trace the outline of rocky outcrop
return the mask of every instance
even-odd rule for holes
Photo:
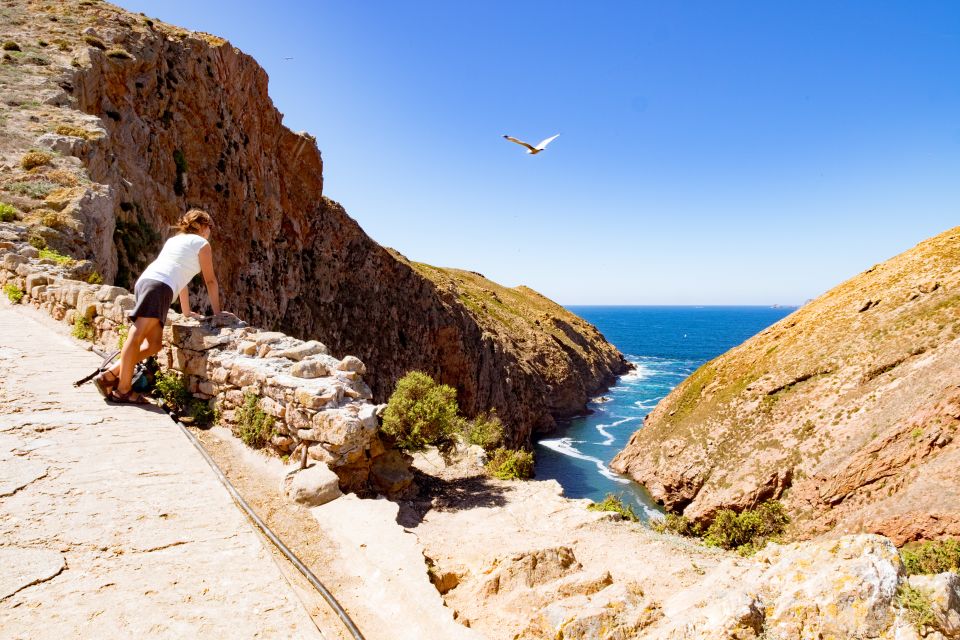
[[[469,415],[493,408],[509,427],[511,444],[529,445],[531,432],[551,430],[555,419],[582,411],[589,396],[601,390],[628,367],[624,359],[592,326],[526,287],[504,288],[475,274],[415,264],[375,243],[339,205],[323,196],[323,160],[310,134],[289,132],[268,96],[266,74],[253,59],[220,38],[184,30],[123,11],[104,2],[34,3],[18,0],[7,5],[25,42],[64,42],[42,52],[52,63],[37,71],[18,62],[16,79],[33,100],[40,93],[47,104],[35,116],[39,125],[13,120],[2,126],[37,127],[44,135],[18,137],[18,150],[41,145],[64,154],[29,179],[43,180],[54,170],[69,168],[78,174],[74,196],[57,216],[33,213],[48,208],[48,203],[25,196],[14,204],[55,245],[79,258],[89,258],[107,282],[128,287],[157,251],[177,217],[191,205],[209,210],[218,224],[212,239],[225,305],[253,324],[326,344],[335,355],[355,354],[377,373],[370,378],[376,401],[385,401],[398,376],[417,368],[456,388],[462,409]],[[4,156],[14,174],[4,179],[7,185],[23,180],[13,166],[20,156],[12,151]],[[68,121],[83,137],[57,126]],[[196,304],[203,306],[202,291],[196,290]]]
[[[731,563],[719,566],[696,585],[673,596],[663,604],[664,624],[658,626],[650,637],[675,639],[766,638],[781,640],[800,640],[808,638],[869,638],[889,640],[918,637],[918,626],[927,634],[952,634],[950,618],[955,610],[946,585],[956,578],[956,574],[943,574],[942,578],[906,578],[899,554],[889,539],[873,535],[860,535],[825,541],[771,546],[756,556],[757,563],[743,571]],[[928,606],[937,613],[930,625],[917,625],[900,603],[898,595],[903,587],[914,582],[931,585],[925,598]],[[709,604],[703,598],[708,592]]]
[[[705,522],[720,508],[743,510],[771,497],[783,500],[795,522],[794,534],[803,537],[830,532],[872,532],[889,536],[897,543],[960,534],[960,487],[955,470],[960,463],[960,322],[960,227],[942,234],[844,283],[753,338],[700,368],[660,403],[611,465],[645,485],[667,508]]]

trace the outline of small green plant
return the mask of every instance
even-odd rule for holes
[[[660,533],[668,533],[688,537],[699,536],[701,533],[700,528],[684,516],[671,513],[669,513],[661,520],[651,522],[651,528]]]
[[[76,315],[71,333],[73,337],[82,340],[93,340],[95,336],[94,328],[91,322],[86,316],[79,314]]]
[[[904,611],[905,616],[916,628],[922,634],[926,626],[932,626],[936,619],[929,594],[923,590],[911,586],[905,582],[900,585],[897,594],[897,602]]]
[[[35,248],[39,250],[45,249],[47,245],[45,239],[40,235],[35,232],[31,232],[28,237],[28,243]]]
[[[960,539],[955,538],[938,541],[932,541],[906,547],[901,550],[901,555],[907,575],[932,574],[937,574],[950,571],[955,572],[960,570]]]
[[[58,185],[52,182],[45,180],[35,180],[31,181],[19,181],[7,184],[3,189],[21,195],[28,196],[34,199],[43,199],[53,191],[57,189]]]
[[[2,46],[3,51],[21,51],[21,47],[17,42],[13,41],[5,41]]]
[[[534,457],[532,452],[521,450],[514,450],[501,447],[492,452],[486,466],[489,473],[498,478],[504,480],[527,479],[532,478],[534,474]]]
[[[194,425],[200,427],[208,427],[214,425],[217,419],[216,412],[210,407],[209,402],[195,398],[190,403],[188,410],[188,414],[192,417]]]
[[[117,349],[123,349],[123,347],[129,334],[129,325],[120,325],[117,329],[118,338],[117,345]]]
[[[41,151],[30,151],[21,158],[20,164],[23,169],[28,170],[38,167],[50,164],[52,162],[53,156],[49,153]]]
[[[503,423],[496,414],[496,410],[492,409],[488,412],[480,413],[472,420],[464,420],[463,425],[465,438],[469,444],[481,446],[485,451],[491,451],[503,445],[505,431]]]
[[[12,205],[5,203],[0,203],[0,221],[5,222],[9,222],[13,221],[17,219],[17,214],[16,210]]]
[[[777,501],[768,501],[751,510],[745,510],[739,514],[729,509],[719,510],[704,536],[704,542],[709,546],[715,546],[730,550],[736,550],[743,555],[749,555],[761,548],[770,540],[776,540],[783,532],[790,520],[782,504]]]
[[[87,34],[83,36],[83,41],[88,44],[88,45],[101,50],[106,50],[106,45],[103,40],[97,37]]]
[[[68,256],[64,255],[53,249],[45,248],[39,248],[39,258],[52,260],[62,266],[67,266],[73,263],[74,259]]]
[[[606,512],[613,512],[619,514],[623,519],[635,522],[639,521],[639,518],[630,505],[624,504],[620,496],[608,493],[602,502],[590,504],[587,510]]]
[[[4,292],[10,301],[15,304],[20,303],[23,297],[25,292],[13,283],[6,283],[3,288]]]
[[[87,283],[96,285],[103,284],[104,281],[102,276],[97,272],[92,272],[87,279]]]
[[[233,431],[244,443],[253,448],[261,448],[266,445],[274,434],[274,418],[262,411],[259,405],[259,398],[252,394],[245,394],[244,405],[236,410],[236,424]]]
[[[384,413],[381,430],[395,441],[399,448],[412,451],[422,450],[429,446],[448,447],[452,444],[460,423],[457,414],[456,390],[449,386],[437,383],[428,374],[418,371],[410,371],[399,380]]]
[[[120,48],[114,48],[106,51],[106,56],[113,59],[123,59],[127,60],[132,59],[131,54],[124,49]]]
[[[155,391],[171,409],[178,413],[184,412],[192,398],[185,384],[183,377],[178,373],[171,370],[167,370],[158,373],[155,378],[154,389]]]

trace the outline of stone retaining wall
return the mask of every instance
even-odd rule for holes
[[[164,332],[164,349],[157,357],[162,368],[181,372],[192,395],[216,408],[221,425],[236,427],[237,410],[249,395],[256,396],[259,408],[276,419],[270,448],[299,462],[305,450],[309,459],[325,464],[337,474],[342,490],[396,495],[409,487],[413,479],[406,456],[386,446],[378,434],[378,406],[371,403],[372,392],[363,379],[365,366],[356,356],[333,357],[325,345],[247,326],[244,322],[195,321],[171,311]],[[0,226],[0,286],[11,284],[24,291],[21,304],[32,304],[57,320],[89,327],[92,341],[107,351],[115,349],[135,298],[129,291],[115,286],[90,284],[71,278],[77,265],[63,266],[50,259],[39,259],[39,251],[24,241],[26,228],[3,222]]]

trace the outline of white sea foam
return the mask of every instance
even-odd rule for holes
[[[611,445],[615,441],[615,437],[605,429],[615,427],[635,419],[637,418],[628,417],[616,421],[610,424],[599,424],[595,427],[600,434],[604,436],[607,439],[598,444],[605,446]]]
[[[650,410],[654,409],[663,397],[660,397],[652,399],[635,401],[633,404],[641,409],[646,410]]]
[[[632,363],[635,368],[620,377],[620,382],[638,382],[651,377],[655,373],[648,366],[643,363],[633,361]]]
[[[581,452],[573,446],[573,441],[568,438],[562,438],[558,439],[544,440],[539,441],[539,444],[563,455],[595,463],[600,474],[613,481],[623,484],[629,484],[630,481],[617,475],[610,470],[603,461],[595,457],[587,455]]]
[[[606,430],[606,426],[607,427],[612,425],[606,425],[600,424],[596,426],[597,431],[606,438],[603,442],[599,443],[604,446],[609,446],[615,441],[615,437]]]

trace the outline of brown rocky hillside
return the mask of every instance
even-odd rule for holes
[[[315,141],[309,134],[289,132],[267,94],[268,77],[256,61],[216,36],[188,31],[93,0],[44,1],[8,0],[0,4],[0,40],[16,44],[0,52],[0,201],[12,206],[18,219],[35,240],[82,260],[75,269],[84,278],[96,270],[106,281],[129,287],[171,232],[170,226],[188,206],[209,209],[217,223],[213,244],[226,306],[254,324],[324,341],[336,354],[354,353],[367,363],[376,399],[384,401],[400,374],[419,368],[456,387],[466,414],[494,407],[508,425],[513,444],[528,444],[532,431],[551,429],[555,418],[582,411],[587,399],[628,368],[624,359],[593,327],[526,287],[504,288],[475,274],[418,265],[376,244],[340,206],[323,195],[322,160]],[[52,151],[52,159],[33,168],[21,164],[30,149]]]
[[[806,537],[829,531],[882,533],[898,542],[960,534],[960,328],[960,226],[942,234],[849,280],[740,346],[703,366],[659,404],[612,465],[642,483],[668,508],[700,521],[708,520],[719,508],[740,510],[772,497],[783,499],[795,521],[795,535]]]

